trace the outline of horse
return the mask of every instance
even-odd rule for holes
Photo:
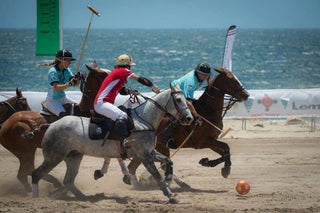
[[[35,152],[37,148],[41,148],[41,142],[46,129],[46,125],[52,121],[51,116],[41,113],[43,112],[27,111],[19,111],[21,112],[16,112],[7,120],[3,123],[0,132],[0,139],[1,145],[11,152],[19,159],[20,165],[17,176],[17,178],[23,185],[28,192],[32,190],[27,177],[34,169]],[[95,96],[104,79],[108,74],[104,71],[96,70],[94,71],[90,70],[86,77],[81,74],[81,85],[82,97],[80,103],[74,105],[74,115],[89,117],[91,116],[90,110],[93,109],[93,104]],[[55,187],[61,187],[61,185],[57,179],[50,175],[42,177],[46,180],[54,184]]]
[[[232,107],[234,103],[248,100],[249,94],[238,79],[235,74],[222,67],[219,69],[215,69],[218,73],[214,79],[210,81],[204,92],[198,100],[194,100],[193,104],[196,110],[207,122],[203,121],[202,125],[198,126],[197,127],[195,121],[189,126],[179,126],[174,132],[173,137],[176,147],[183,148],[187,148],[202,149],[209,148],[222,156],[214,160],[210,160],[207,158],[203,158],[198,162],[203,166],[210,167],[214,167],[223,162],[225,166],[221,169],[221,173],[224,178],[227,178],[231,170],[231,162],[230,149],[229,145],[219,140],[218,137],[222,131],[223,127],[223,118],[226,112]],[[157,141],[156,150],[169,158],[170,155],[170,149],[161,144],[163,130],[168,126],[166,118],[160,124],[157,130],[158,134]],[[134,157],[127,167],[131,176],[131,180],[136,178],[135,176],[136,170],[140,164],[140,160]],[[182,188],[189,188],[191,187],[180,178],[174,174],[173,180]],[[224,106],[225,93],[229,95],[229,100],[228,104]],[[128,184],[133,184],[128,181],[123,181]],[[139,185],[135,185],[136,189],[140,187]]]
[[[107,138],[96,141],[90,139],[88,130],[90,122],[90,118],[70,116],[66,116],[50,125],[45,134],[41,143],[44,160],[40,166],[32,172],[32,190],[34,199],[39,197],[38,183],[41,177],[47,174],[63,160],[66,162],[67,168],[63,183],[68,191],[69,190],[77,197],[81,199],[86,199],[86,197],[74,184],[83,155],[87,155],[104,158],[119,158],[120,154],[118,148],[117,140]],[[179,88],[174,88],[170,83],[170,89],[165,90],[149,99],[143,104],[130,110],[131,118],[133,119],[134,127],[128,139],[137,141],[126,148],[128,157],[135,157],[140,160],[157,181],[159,187],[168,198],[170,203],[176,203],[178,202],[155,166],[154,161],[154,152],[156,135],[155,131],[165,114],[171,115],[170,117],[176,118],[183,125],[188,125],[192,122],[193,118],[182,92]]]
[[[12,114],[18,111],[23,111],[28,110],[26,111],[31,111],[30,106],[29,106],[26,98],[24,97],[23,96],[21,90],[20,91],[17,87],[16,90],[16,96],[0,102],[0,129],[2,124],[2,123],[8,119]]]

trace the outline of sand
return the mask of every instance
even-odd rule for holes
[[[9,152],[1,146],[0,151],[0,212],[260,212],[300,212],[320,212],[320,130],[318,122],[315,132],[310,132],[310,123],[297,121],[289,126],[286,121],[276,122],[256,119],[246,121],[246,130],[242,130],[242,120],[224,120],[225,129],[231,128],[230,132],[221,140],[228,143],[231,149],[233,167],[230,176],[226,179],[221,176],[220,172],[222,165],[213,168],[203,167],[197,163],[203,157],[214,159],[220,156],[208,149],[199,150],[187,149],[181,149],[173,158],[175,172],[191,186],[190,190],[184,191],[175,183],[171,183],[171,189],[179,200],[179,204],[169,204],[167,199],[158,188],[136,190],[122,182],[122,175],[116,159],[112,160],[108,174],[97,181],[93,179],[93,171],[101,167],[103,160],[96,158],[85,156],[83,160],[76,180],[76,184],[80,190],[88,196],[88,201],[80,201],[70,193],[63,197],[57,198],[51,196],[54,189],[51,185],[44,181],[39,182],[40,198],[34,199],[30,193],[25,193],[23,187],[16,178],[18,167],[18,160]],[[234,188],[239,180],[246,180],[250,183],[251,189],[247,195],[239,196]],[[61,163],[50,173],[62,181],[65,170],[65,164]],[[42,162],[42,152],[38,150],[36,156],[36,167]],[[145,172],[144,167],[139,167],[138,174]]]

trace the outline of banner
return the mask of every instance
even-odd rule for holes
[[[227,112],[226,117],[244,118],[267,117],[273,117],[304,116],[308,117],[313,116],[320,116],[320,89],[318,88],[316,89],[293,89],[271,90],[249,90],[250,95],[249,99],[245,102],[241,103],[237,103]]]
[[[58,50],[62,48],[62,37],[60,41],[60,30],[63,31],[60,28],[60,0],[37,0],[37,21],[36,44],[36,56],[54,56]]]
[[[227,32],[225,44],[223,59],[222,66],[230,71],[232,71],[232,53],[233,45],[236,33],[236,27],[237,26],[233,25],[231,26],[230,26]]]
[[[275,117],[301,116],[310,117],[320,117],[320,87],[315,89],[291,89],[269,90],[248,90],[250,97],[246,102],[236,103],[227,113],[225,117],[228,118],[253,118],[262,117],[266,118]],[[22,91],[23,96],[27,98],[29,105],[33,111],[41,111],[41,102],[46,99],[47,92],[34,92]],[[118,95],[115,104],[118,105],[124,105],[130,108],[137,106],[137,104],[131,104],[128,100],[129,96]],[[79,103],[83,94],[79,91],[66,91],[67,96]],[[4,101],[16,95],[12,90],[11,92],[0,92],[0,101]],[[197,99],[202,95],[203,91],[195,91],[195,98]],[[144,96],[151,97],[155,95],[152,91],[147,93],[143,93]],[[139,96],[139,99],[143,102],[143,98]]]

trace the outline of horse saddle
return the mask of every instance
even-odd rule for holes
[[[115,128],[115,121],[111,120],[111,119],[104,116],[95,112],[95,111],[91,110],[91,116],[89,126],[89,138],[92,140],[99,140],[104,139],[104,140],[108,139],[115,140],[121,140],[121,136],[118,133],[118,131],[122,131]],[[119,106],[118,108],[126,112],[128,116],[127,123],[128,134],[127,137],[129,137],[131,133],[131,130],[134,128],[133,121],[130,115],[130,109],[127,109],[123,106]]]

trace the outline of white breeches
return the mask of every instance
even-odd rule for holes
[[[61,112],[65,112],[65,110],[63,106],[64,104],[71,103],[75,103],[75,101],[70,98],[64,97],[62,98],[48,101],[47,99],[46,103],[47,107],[49,110],[51,112],[58,116]]]
[[[107,103],[101,103],[103,104],[97,103],[99,104],[94,105],[94,110],[98,113],[107,117],[113,120],[114,122],[116,119],[123,118],[127,118],[127,114],[114,105],[110,103],[106,102]]]

